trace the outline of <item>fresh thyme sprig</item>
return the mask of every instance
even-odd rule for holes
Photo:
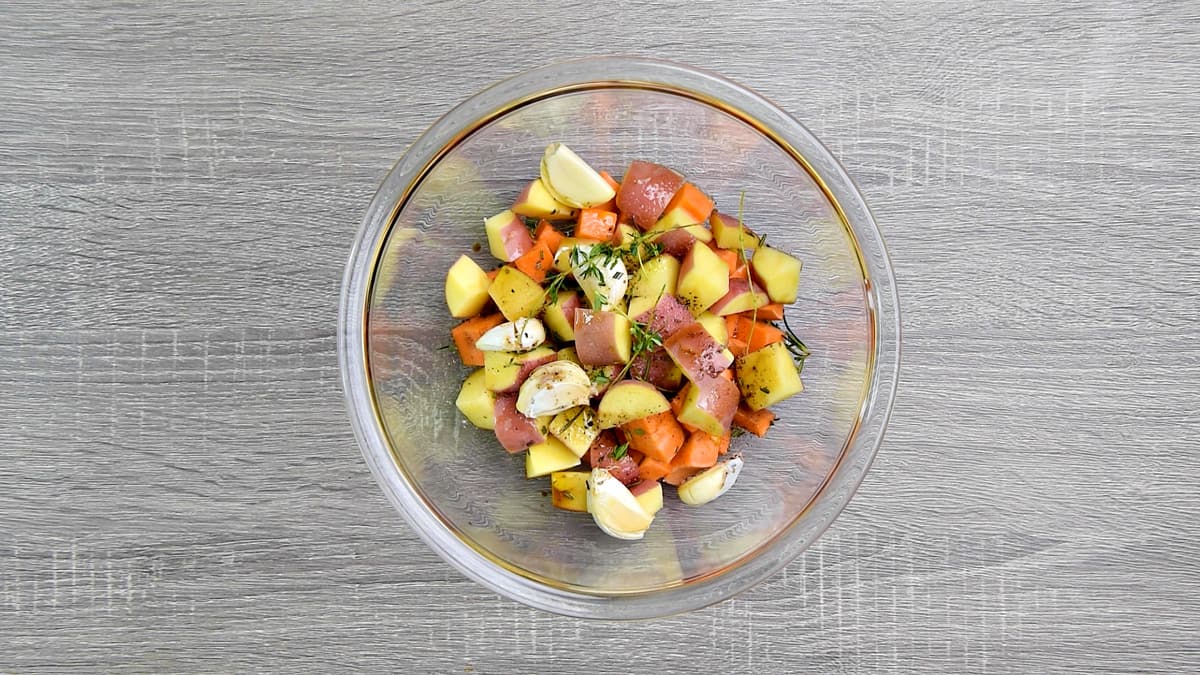
[[[561,290],[563,285],[569,278],[570,274],[566,272],[560,272],[550,277],[545,290],[546,305],[552,305],[557,303],[559,291]]]

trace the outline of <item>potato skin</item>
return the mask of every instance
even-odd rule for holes
[[[679,188],[683,186],[684,180],[682,176],[669,168],[653,163],[635,160],[630,164],[623,177],[616,195],[616,204],[623,214],[632,217],[636,225],[643,230],[648,230],[654,226]]]
[[[690,311],[674,295],[663,295],[654,307],[633,318],[639,323],[646,326],[648,330],[655,332],[664,340],[671,337],[680,329],[694,321]]]
[[[627,486],[637,482],[640,478],[640,467],[627,453],[618,459],[613,459],[612,454],[618,446],[611,432],[605,430],[593,443],[585,457],[589,466],[593,468],[605,468],[618,480]]]
[[[575,350],[582,364],[586,366],[596,366],[622,364],[629,360],[629,329],[628,320],[614,312],[593,310],[578,308],[574,313]]]
[[[680,329],[664,342],[664,347],[673,360],[677,363],[687,378],[694,383],[700,383],[718,376],[732,364],[724,349],[699,322],[694,322]]]
[[[494,410],[495,414],[495,434],[499,442],[508,452],[513,454],[523,451],[531,445],[545,440],[544,436],[537,427],[533,420],[526,417],[516,409],[517,394],[501,394],[496,397]]]

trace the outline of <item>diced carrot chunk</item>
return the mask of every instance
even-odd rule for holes
[[[726,322],[728,341],[727,346],[736,357],[745,355],[768,345],[783,341],[783,332],[770,324],[760,321],[755,321],[745,313],[726,316]]]
[[[696,473],[715,464],[724,443],[724,437],[715,436],[702,431],[696,431],[689,435],[687,440],[672,460],[670,466],[670,471],[665,478],[666,482],[673,485],[678,485]]]
[[[671,470],[669,462],[664,462],[647,455],[639,464],[640,469],[639,474],[642,481],[656,481],[661,479],[669,474]]]
[[[544,243],[549,249],[552,254],[557,252],[565,236],[560,232],[547,220],[541,220],[538,225],[535,231],[535,243]]]
[[[747,346],[748,352],[753,352],[772,344],[784,341],[783,332],[777,328],[769,324],[761,322],[755,322],[752,330],[748,337],[748,342]]]
[[[668,462],[672,459],[684,442],[686,436],[673,411],[665,411],[627,423],[622,427],[630,447],[658,460]]]
[[[674,195],[665,208],[663,213],[669,213],[673,210],[680,209],[690,217],[691,221],[684,224],[704,223],[709,217],[714,207],[714,202],[698,188],[690,183],[684,183]]]
[[[768,409],[754,411],[744,404],[739,404],[733,418],[733,424],[757,436],[762,437],[766,434],[769,428],[776,418],[775,414]]]
[[[784,305],[781,303],[772,303],[758,308],[756,313],[759,321],[778,321],[784,319]]]
[[[544,242],[538,242],[529,250],[513,261],[513,265],[536,282],[541,283],[545,278],[547,274],[553,267],[554,254]]]
[[[587,208],[580,211],[575,232],[576,238],[589,239],[603,242],[611,240],[617,225],[617,214],[611,211],[594,208]]]
[[[504,322],[504,316],[498,313],[488,316],[476,316],[461,323],[451,330],[451,335],[461,359],[465,366],[484,366],[484,354],[475,347],[475,342],[488,330]]]
[[[620,185],[619,181],[615,180],[608,172],[603,170],[598,173],[610,186],[615,191],[619,189]],[[617,212],[618,210],[616,206],[616,197],[615,193],[613,198],[607,202],[597,205],[596,208],[612,212]]]

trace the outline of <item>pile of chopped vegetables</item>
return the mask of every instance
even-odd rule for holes
[[[633,160],[620,181],[592,167],[568,147],[556,142],[545,149],[538,176],[521,192],[512,207],[484,220],[489,251],[503,264],[488,272],[465,254],[450,267],[444,286],[451,316],[464,320],[450,332],[463,364],[476,368],[465,378],[455,404],[474,426],[494,431],[499,444],[510,453],[525,453],[527,478],[550,477],[550,497],[555,508],[588,513],[605,533],[623,539],[640,539],[663,505],[663,482],[675,487],[681,503],[694,506],[714,500],[733,486],[744,460],[729,450],[732,436],[745,432],[764,437],[775,418],[769,407],[803,391],[800,372],[808,350],[787,325],[783,308],[797,299],[801,261],[757,236],[736,217],[715,210],[713,200],[671,168]]]

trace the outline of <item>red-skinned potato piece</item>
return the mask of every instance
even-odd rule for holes
[[[526,417],[516,409],[517,394],[503,394],[496,396],[494,408],[495,418],[495,435],[500,443],[508,452],[513,454],[523,451],[530,445],[544,441],[545,437],[539,430],[534,421]]]
[[[660,335],[664,340],[672,336],[681,328],[695,321],[689,310],[672,295],[663,294],[658,300],[657,304],[652,308],[643,312],[633,319],[639,323],[647,325],[648,329]]]
[[[682,381],[682,372],[667,352],[662,347],[649,352],[639,354],[633,358],[628,372],[631,378],[649,382],[659,389],[667,391],[673,391],[678,389]]]
[[[639,470],[638,463],[628,455],[628,448],[623,456],[619,459],[613,459],[612,454],[618,445],[612,432],[606,431],[600,434],[593,443],[584,457],[591,468],[606,468],[618,480],[627,486],[639,480]]]
[[[639,481],[629,486],[630,493],[634,496],[637,497],[653,489],[657,484],[657,480],[639,480]]]
[[[662,246],[664,252],[681,260],[685,257],[692,246],[698,243],[695,236],[684,229],[669,230],[653,240]]]
[[[631,163],[621,181],[616,198],[616,203],[622,214],[631,217],[640,229],[647,230],[654,226],[675,194],[684,183],[683,177],[671,169],[657,164],[635,160]]]
[[[709,307],[708,311],[719,316],[725,316],[738,313],[751,311],[759,307],[763,307],[770,303],[770,299],[764,291],[748,280],[743,278],[730,278],[729,283],[729,291],[724,296]]]
[[[581,363],[588,366],[623,364],[630,359],[631,342],[629,321],[625,317],[610,311],[598,311],[579,308],[574,311],[573,327],[575,335],[575,348]]]
[[[700,382],[717,377],[733,364],[724,349],[699,322],[693,322],[679,330],[664,342],[664,348],[690,381]]]
[[[485,220],[485,230],[489,245],[489,250],[493,256],[505,262],[514,261],[533,247],[533,240],[522,218],[509,210],[505,210]]]
[[[715,436],[721,436],[729,432],[740,396],[739,388],[732,380],[725,377],[715,377],[698,383],[692,382],[684,393],[678,420],[683,424],[690,425]]]

